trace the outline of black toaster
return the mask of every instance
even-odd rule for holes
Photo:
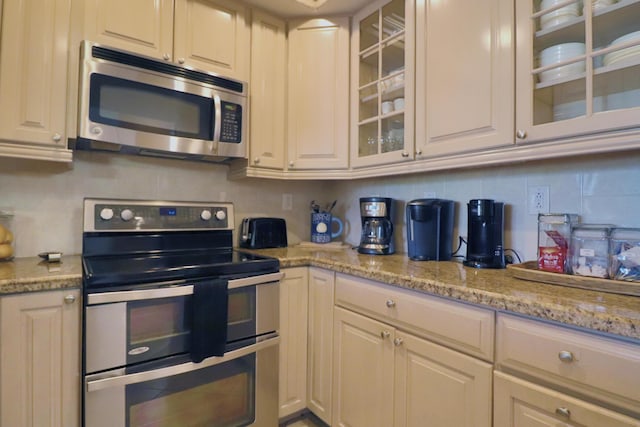
[[[287,247],[287,238],[286,223],[284,219],[280,218],[258,217],[256,218],[244,218],[240,227],[239,240],[239,247],[244,248],[256,249]]]

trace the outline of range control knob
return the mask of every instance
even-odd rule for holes
[[[132,218],[133,220],[134,215],[133,211],[129,209],[123,209],[120,214],[121,219],[124,221],[130,221]]]
[[[202,220],[207,221],[211,219],[212,215],[212,214],[210,210],[206,209],[201,212],[200,217]]]
[[[109,208],[103,208],[100,212],[100,218],[103,220],[108,221],[112,219],[114,215],[114,213],[113,209]]]
[[[217,210],[215,214],[216,219],[221,221],[226,219],[226,212],[223,210]]]

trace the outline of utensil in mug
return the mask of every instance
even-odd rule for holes
[[[343,231],[343,223],[339,218],[332,216],[332,214],[328,212],[321,212],[319,213],[311,213],[311,242],[318,243],[329,243],[333,239],[339,237]],[[334,222],[338,225],[338,229],[336,232],[332,232],[332,226]]]

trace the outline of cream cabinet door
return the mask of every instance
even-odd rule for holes
[[[344,309],[336,307],[334,311],[334,396],[333,400],[334,410],[332,426],[347,427],[389,427],[393,425],[393,416],[394,394],[393,390],[394,376],[394,349],[395,329],[385,324]]]
[[[289,32],[288,113],[288,157],[287,166],[289,170],[308,169],[343,169],[348,167],[348,157],[349,143],[348,132],[349,116],[348,107],[349,93],[349,18],[333,18],[331,19],[314,19],[291,22]]]
[[[68,41],[70,20],[70,0],[55,0],[44,2],[14,0],[0,2],[2,10],[2,27],[0,53],[0,155],[50,160],[71,161],[71,153],[67,148],[66,122]]]
[[[80,290],[70,290],[15,295],[0,298],[0,417],[0,426],[38,427],[43,426],[58,427],[74,427],[80,425],[80,311]]]
[[[84,31],[86,39],[112,47],[117,48],[168,61],[173,60],[173,16],[174,0],[84,0],[85,14],[85,27]]]
[[[394,427],[422,427],[426,425],[430,427],[492,427],[492,365],[406,333],[396,332],[395,339],[395,390]]]
[[[555,391],[536,385],[500,372],[494,372],[494,427],[501,427],[636,427],[640,426],[640,421],[589,403],[576,399]]]
[[[416,22],[416,33],[422,35],[416,38],[416,152],[417,158],[433,157],[486,149],[514,144],[514,45],[513,14],[514,2],[510,0],[491,0],[482,2],[426,0],[417,3]]]
[[[286,26],[284,21],[255,10],[252,15],[251,36],[251,74],[250,79],[251,101],[249,159],[251,167],[279,169],[284,169],[285,129],[286,35]]]
[[[250,33],[247,8],[244,3],[232,0],[176,0],[175,6],[174,61],[179,64],[216,73],[226,77],[230,77],[245,81],[249,80],[250,38]]]
[[[283,269],[284,277],[280,283],[280,328],[279,385],[279,417],[282,418],[306,408],[307,342],[308,284],[308,267],[303,267]]]
[[[309,293],[308,332],[308,380],[307,390],[308,407],[312,412],[326,423],[331,425],[332,407],[332,387],[333,335],[333,312],[335,275],[332,271],[311,267],[309,271]]]

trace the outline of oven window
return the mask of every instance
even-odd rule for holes
[[[228,319],[227,340],[230,342],[248,338],[253,338],[258,332],[256,326],[257,319],[256,300],[256,287],[248,287],[229,291],[228,296]]]
[[[207,140],[213,140],[214,103],[212,97],[206,97],[100,74],[91,74],[90,103],[89,117],[91,121],[108,125],[158,134]]]
[[[252,354],[220,365],[170,377],[126,386],[127,427],[213,427],[244,426],[252,424],[255,418],[255,395],[256,355]]]

